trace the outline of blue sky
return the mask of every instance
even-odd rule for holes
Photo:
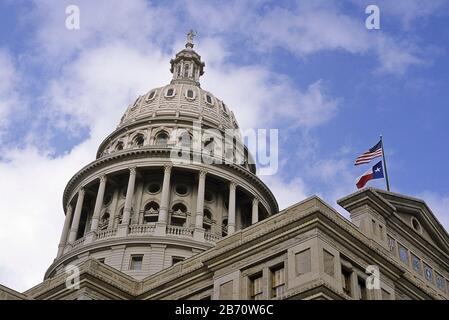
[[[61,198],[64,185],[74,173],[94,158],[97,146],[114,129],[127,106],[139,95],[170,81],[169,59],[183,47],[186,31],[192,28],[198,31],[195,48],[206,62],[206,72],[201,81],[202,86],[224,100],[235,113],[242,127],[275,128],[280,129],[280,170],[276,176],[263,178],[278,198],[281,208],[294,203],[312,194],[318,194],[337,209],[336,199],[356,190],[355,179],[370,166],[354,167],[353,162],[356,156],[376,143],[380,133],[384,138],[392,190],[425,199],[445,226],[449,229],[449,175],[446,170],[449,154],[446,141],[449,137],[448,76],[449,1],[429,0],[367,1],[228,1],[224,3],[210,1],[180,2],[144,1],[0,1],[0,191],[3,195],[0,207],[0,218],[9,220],[9,224],[0,226],[0,282],[20,290],[38,283],[54,256],[63,220]],[[65,28],[65,9],[71,3],[80,7],[81,30],[71,31]],[[381,30],[367,30],[365,9],[368,4],[376,4],[380,8]],[[37,262],[31,272],[25,262],[27,258]],[[373,181],[369,185],[384,188],[384,181]],[[27,235],[17,240],[17,230],[25,230]]]

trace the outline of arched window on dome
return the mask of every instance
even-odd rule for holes
[[[189,89],[186,92],[186,98],[193,100],[195,97],[195,92],[193,90]]]
[[[169,137],[167,133],[164,131],[160,132],[156,135],[156,145],[163,146],[167,145]]]
[[[154,201],[151,201],[145,205],[144,210],[144,223],[148,223],[157,222],[158,220],[159,208],[160,208],[158,203]]]
[[[154,99],[156,94],[156,90],[153,90],[153,92],[152,90],[148,96],[147,100],[149,101]]]
[[[142,134],[138,134],[134,137],[133,142],[133,146],[138,147],[142,147],[144,144],[144,140],[145,140],[143,135]]]
[[[177,68],[177,77],[180,77],[181,75],[181,65],[178,65]]]
[[[194,79],[195,81],[196,77],[196,69],[194,64],[192,67],[192,79]]]
[[[110,216],[109,212],[105,212],[101,217],[99,224],[99,229],[102,230],[106,229],[108,227]]]
[[[203,216],[203,227],[207,233],[211,231],[212,221],[212,216],[213,218],[212,212],[208,209],[204,209]]]
[[[119,141],[116,145],[115,149],[116,151],[120,151],[124,149],[124,145],[122,141]]]
[[[203,154],[207,155],[211,157],[214,157],[215,153],[215,148],[216,144],[213,137],[209,137],[204,140],[203,150]]]
[[[166,92],[165,96],[171,98],[169,97],[174,97],[175,93],[175,89],[173,88],[168,88],[166,91]]]
[[[225,218],[222,221],[222,237],[223,237],[227,236],[228,220],[229,219]]]
[[[171,215],[170,224],[176,226],[185,226],[187,213],[187,208],[184,204],[180,203],[177,203],[172,206],[172,210]]]
[[[213,101],[211,96],[208,94],[206,94],[205,99],[207,104],[212,105],[213,105]]]

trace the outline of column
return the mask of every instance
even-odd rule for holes
[[[170,195],[170,184],[172,165],[164,165],[164,173],[162,189],[160,209],[159,210],[158,223],[157,221],[155,233],[158,235],[165,235],[166,231],[166,227],[168,219],[168,210]]]
[[[97,195],[92,220],[91,227],[90,231],[97,231],[100,217],[101,210],[103,206],[106,183],[107,179],[105,175],[100,176],[100,181]]]
[[[128,232],[130,215],[132,206],[132,202],[134,193],[135,182],[136,178],[136,169],[137,168],[133,167],[129,169],[130,171],[128,183],[126,196],[124,208],[123,212],[122,223],[118,226],[117,235],[119,237],[127,236]]]
[[[228,235],[232,235],[235,231],[235,226],[236,214],[235,210],[236,200],[236,184],[235,182],[231,182],[229,186],[229,193],[228,214]]]
[[[72,217],[73,209],[70,203],[67,207],[65,219],[63,229],[60,240],[60,244],[59,242],[57,257],[60,257],[62,254],[65,246],[67,242],[68,233],[69,233],[70,224]]]
[[[75,208],[74,218],[73,219],[70,231],[69,239],[68,243],[71,244],[76,240],[82,209],[83,205],[85,191],[83,186],[82,186],[78,192],[78,196]]]
[[[195,222],[194,239],[200,241],[204,240],[203,218],[204,214],[204,201],[205,187],[206,175],[206,171],[200,171],[199,174],[198,186],[197,203],[196,209]]]
[[[258,212],[258,208],[259,200],[256,198],[254,198],[252,202],[252,224],[254,224],[258,222],[259,220]]]

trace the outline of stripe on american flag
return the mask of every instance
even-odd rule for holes
[[[356,160],[354,165],[356,165],[368,163],[373,159],[379,157],[383,155],[383,149],[381,148],[373,152],[370,152],[368,151],[359,156]]]

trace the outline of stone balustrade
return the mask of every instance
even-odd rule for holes
[[[102,230],[97,233],[97,240],[100,240],[113,237],[116,235],[117,230],[115,227],[114,229],[110,229]]]
[[[155,230],[155,225],[153,224],[144,224],[142,225],[134,225],[130,226],[130,230],[129,234],[132,235],[142,235],[153,234]]]
[[[189,228],[179,226],[167,225],[166,232],[167,235],[186,236],[193,237],[193,230]]]

